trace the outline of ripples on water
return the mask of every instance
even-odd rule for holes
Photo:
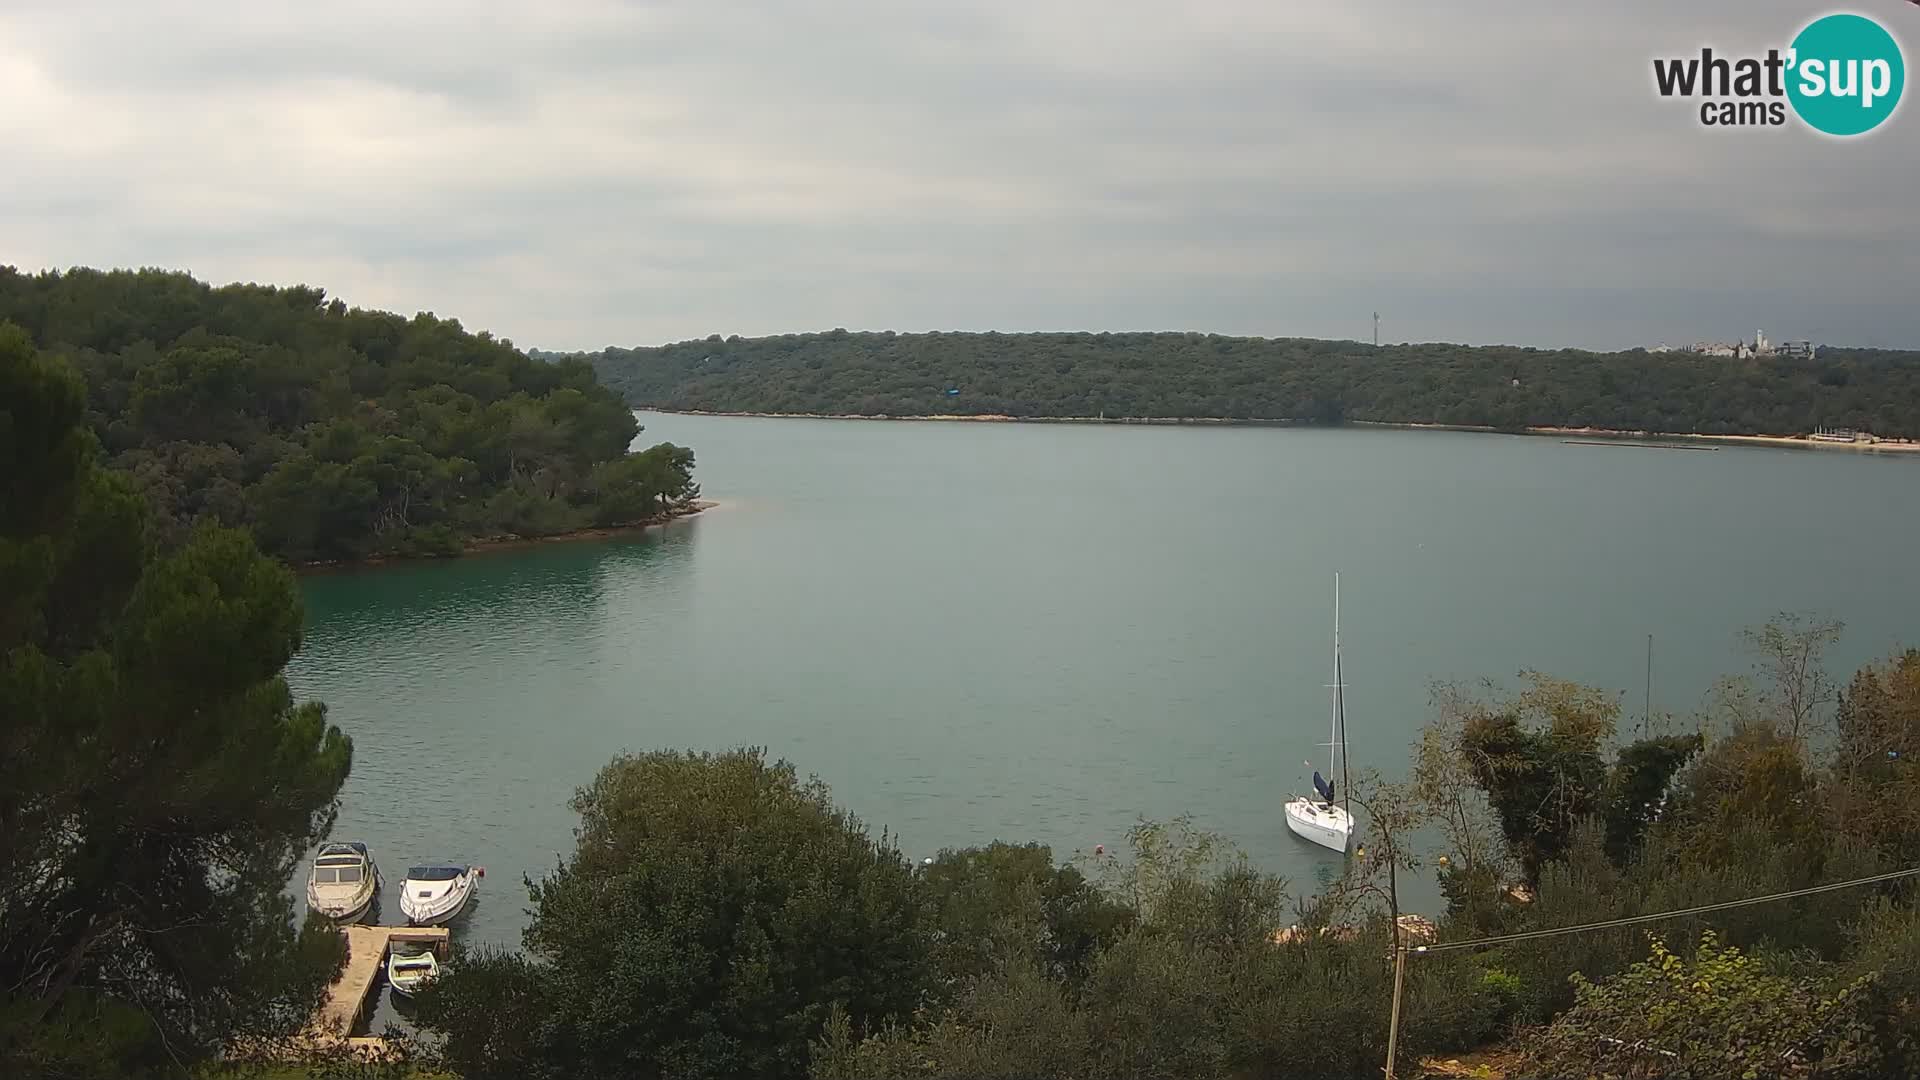
[[[1341,570],[1354,766],[1400,772],[1434,678],[1506,677],[1527,666],[1619,689],[1637,713],[1647,633],[1656,634],[1656,708],[1691,710],[1715,675],[1740,669],[1735,632],[1781,609],[1825,608],[1850,622],[1835,668],[1843,671],[1908,639],[1920,592],[1904,546],[1920,525],[1920,463],[1767,449],[1695,453],[1566,446],[1551,439],[1430,433],[827,422],[648,416],[643,444],[664,439],[695,447],[703,485],[724,507],[638,539],[559,544],[304,579],[310,633],[288,676],[301,696],[322,698],[356,745],[336,836],[368,840],[389,882],[382,921],[399,921],[391,892],[408,865],[433,859],[487,866],[477,904],[455,927],[462,940],[516,944],[526,905],[521,876],[545,872],[571,846],[570,794],[619,751],[764,745],[829,782],[842,802],[919,858],[945,845],[1039,838],[1060,853],[1120,841],[1133,819],[1190,813],[1305,889],[1327,879],[1339,858],[1287,835],[1279,808],[1326,737],[1331,573]]]

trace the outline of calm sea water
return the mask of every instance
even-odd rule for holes
[[[1280,806],[1305,787],[1328,730],[1333,572],[1341,572],[1348,716],[1353,764],[1399,776],[1435,680],[1507,679],[1528,667],[1620,690],[1630,715],[1641,711],[1648,634],[1654,634],[1654,709],[1695,710],[1716,675],[1744,670],[1736,633],[1782,609],[1822,611],[1847,620],[1836,672],[1919,638],[1920,460],[1745,447],[1706,451],[1564,444],[1554,438],[1382,430],[1209,429],[643,416],[643,446],[662,439],[694,447],[703,491],[722,506],[641,538],[564,544],[305,579],[310,633],[288,675],[300,696],[323,699],[357,746],[336,836],[368,840],[388,877],[385,921],[399,921],[392,886],[409,863],[451,859],[488,868],[478,899],[455,929],[464,940],[517,944],[526,901],[521,875],[547,870],[571,846],[570,794],[620,751],[760,745],[829,783],[839,800],[918,859],[948,845],[1039,839],[1060,853],[1120,843],[1132,821],[1186,814],[1309,890],[1338,859],[1289,835]]]

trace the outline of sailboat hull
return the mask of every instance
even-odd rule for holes
[[[1330,849],[1344,853],[1348,848],[1352,833],[1352,821],[1347,811],[1339,806],[1330,806],[1304,798],[1297,798],[1286,803],[1285,816],[1289,829],[1297,836]]]

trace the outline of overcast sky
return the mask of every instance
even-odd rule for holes
[[[1909,100],[1876,134],[1839,142],[1798,127],[1706,130],[1691,105],[1653,94],[1651,58],[1782,46],[1822,5],[1769,1],[1564,3],[1017,0],[628,3],[229,2],[0,0],[0,261],[24,268],[159,265],[211,279],[314,284],[358,306],[439,313],[532,347],[568,349],[822,329],[1156,329],[1365,338],[1379,309],[1382,339],[1608,347],[1752,335],[1920,348],[1920,106]],[[1880,18],[1917,58],[1920,5],[1864,0],[1852,9]]]

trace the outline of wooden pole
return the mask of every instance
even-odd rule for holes
[[[1402,1002],[1404,969],[1406,950],[1400,919],[1397,891],[1397,839],[1390,831],[1384,833],[1389,881],[1388,895],[1394,956],[1394,984],[1390,1015],[1389,1038],[1385,1076],[1386,1080],[1393,1080],[1395,1073],[1399,1020]]]
[[[1396,921],[1394,934],[1395,940],[1395,958],[1394,985],[1390,1018],[1389,1039],[1385,1072],[1385,1080],[1394,1080],[1399,1022],[1401,1008],[1406,947],[1400,942],[1400,929]]]

